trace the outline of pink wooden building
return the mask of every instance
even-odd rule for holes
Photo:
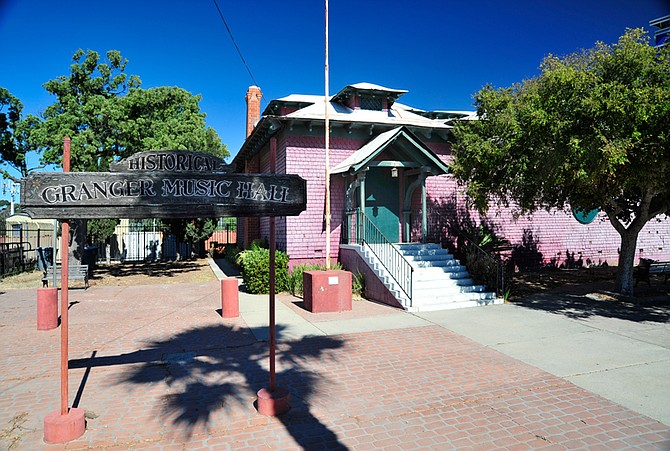
[[[449,140],[453,121],[472,119],[474,113],[461,111],[426,111],[401,104],[397,101],[406,91],[386,88],[366,82],[345,87],[331,98],[327,105],[330,124],[331,232],[331,255],[353,269],[364,272],[364,266],[354,254],[363,255],[354,247],[364,239],[370,243],[382,239],[364,235],[372,230],[392,243],[437,242],[453,251],[463,230],[484,223],[509,242],[517,268],[539,263],[561,265],[617,264],[619,236],[602,214],[587,226],[577,221],[570,212],[553,211],[515,218],[509,211],[493,208],[485,218],[466,206],[466,198],[448,172],[451,155]],[[239,172],[297,174],[307,180],[307,210],[298,216],[277,219],[277,246],[288,253],[292,263],[323,261],[325,257],[325,147],[324,128],[326,107],[323,96],[293,95],[271,101],[261,116],[260,105],[261,93],[259,87],[250,87],[247,93],[247,138],[233,162]],[[641,232],[638,243],[638,257],[670,260],[670,220],[664,217],[659,221],[652,221]],[[267,240],[269,221],[265,218],[239,218],[238,223],[238,245],[245,246],[255,239]],[[392,304],[393,295],[387,294],[377,296]],[[432,254],[436,252],[423,250],[418,254]],[[369,287],[376,284],[365,279]]]

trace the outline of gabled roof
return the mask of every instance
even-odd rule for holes
[[[433,175],[448,174],[448,167],[428,148],[408,130],[404,127],[398,127],[380,134],[374,138],[354,153],[330,170],[331,174],[351,173],[354,174],[367,167],[378,156],[385,150],[395,143],[409,150],[403,152],[407,158],[415,162],[420,166],[428,166],[430,171]]]

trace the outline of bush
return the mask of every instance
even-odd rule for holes
[[[237,261],[239,255],[241,251],[238,247],[237,245],[226,245],[224,248],[224,255],[227,260],[234,264],[238,265]]]
[[[269,273],[269,249],[261,247],[257,244],[253,243],[250,249],[240,252],[237,257],[236,263],[242,267],[243,275],[243,279],[247,292],[254,294],[266,294],[270,292]],[[287,286],[288,272],[288,255],[281,251],[276,251],[275,256],[275,292],[285,291]]]

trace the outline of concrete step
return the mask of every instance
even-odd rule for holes
[[[400,243],[395,245],[399,250],[408,251],[416,250],[437,249],[443,249],[439,244],[433,243]]]
[[[433,311],[475,307],[505,303],[501,298],[492,298],[490,299],[467,299],[453,300],[449,302],[431,303],[418,303],[413,299],[413,305],[406,310],[412,312],[420,312]]]
[[[414,282],[436,282],[454,280],[466,279],[470,279],[470,274],[464,269],[460,270],[448,271],[444,271],[440,269],[439,271],[414,271]]]
[[[405,255],[404,258],[411,263],[414,262],[425,262],[429,263],[438,262],[452,262],[452,264],[457,264],[460,262],[451,255],[449,254],[442,255],[441,253],[436,255],[419,255],[415,256],[409,255]]]
[[[446,249],[438,248],[416,249],[402,249],[398,249],[400,253],[406,256],[416,256],[437,255],[451,255]]]
[[[475,284],[471,278],[466,268],[447,251],[437,244],[427,244],[414,243],[394,245],[404,256],[414,269],[413,275],[412,306],[408,307],[411,302],[369,249],[364,249],[364,258],[367,263],[393,296],[410,311],[423,311],[470,307],[498,302],[494,293],[486,292],[484,286]]]
[[[483,285],[476,285],[472,279],[457,279],[453,280],[425,282],[414,282],[413,287],[414,293],[430,291],[435,291],[437,295],[442,290],[455,291],[463,293],[473,291],[484,291],[486,287]]]
[[[424,262],[409,262],[415,270],[426,270],[438,272],[440,271],[445,272],[451,272],[466,271],[465,266],[461,265],[458,260],[438,260],[440,261]]]
[[[483,301],[495,299],[497,298],[493,292],[470,292],[468,293],[444,293],[437,296],[413,296],[413,305],[422,305],[441,304],[464,301]]]
[[[427,287],[413,287],[413,297],[432,299],[436,299],[448,295],[450,296],[455,294],[470,293],[486,293],[486,287],[482,285],[467,285],[463,286],[453,285],[445,286],[437,287],[433,286]]]

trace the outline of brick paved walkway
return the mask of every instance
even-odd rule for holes
[[[220,306],[218,283],[120,288],[102,287],[71,291],[70,328],[70,402],[89,412],[86,434],[65,446],[43,444],[43,417],[59,407],[59,330],[36,331],[35,291],[11,291],[0,295],[0,447],[17,449],[291,449],[568,449],[670,449],[670,427],[590,393],[566,381],[504,355],[438,326],[309,338],[281,342],[278,357],[278,383],[291,389],[292,409],[279,419],[260,416],[254,408],[255,392],[267,384],[267,343],[257,342],[242,319],[223,320],[216,311]]]

